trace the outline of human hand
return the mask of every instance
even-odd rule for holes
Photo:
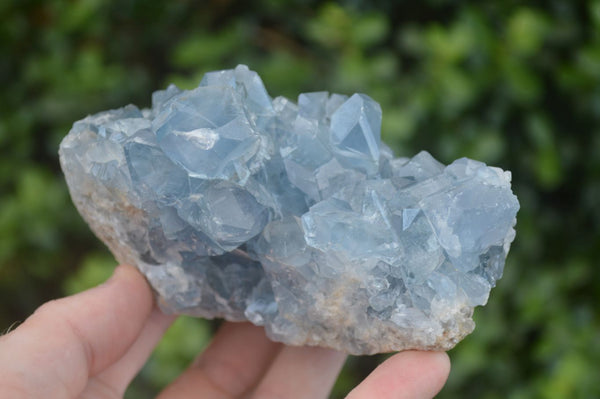
[[[0,398],[20,399],[25,398],[84,398],[107,399],[121,398],[129,384],[139,371],[174,318],[163,314],[153,306],[152,292],[141,274],[132,266],[120,266],[106,283],[76,295],[46,303],[15,330],[0,338]],[[190,398],[321,398],[327,396],[345,360],[345,355],[328,349],[313,347],[289,347],[267,340],[263,329],[247,323],[229,323],[225,322],[209,346],[186,371],[159,395],[159,399]],[[349,399],[378,398],[431,398],[441,389],[449,373],[449,360],[445,353],[407,351],[395,355],[384,362],[349,394]]]

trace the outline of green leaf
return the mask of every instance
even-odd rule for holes
[[[98,252],[87,255],[80,268],[63,282],[63,290],[66,295],[72,295],[96,286],[106,281],[112,274],[117,264],[112,255],[105,252],[101,253]]]
[[[359,47],[366,48],[373,46],[379,43],[387,36],[389,29],[387,20],[383,15],[376,13],[372,13],[367,15],[362,15],[355,19],[351,30],[352,42]]]
[[[518,8],[511,16],[508,21],[507,32],[507,36],[508,44],[513,51],[519,55],[532,55],[539,51],[549,32],[550,25],[545,16],[538,11],[530,8]]]

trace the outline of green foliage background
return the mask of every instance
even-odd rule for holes
[[[465,155],[513,171],[514,189],[521,201],[516,240],[509,256],[504,277],[493,292],[487,307],[476,310],[477,330],[450,352],[454,370],[439,398],[600,398],[597,375],[600,362],[600,275],[597,271],[600,244],[600,1],[549,0],[524,2],[515,0],[463,1],[440,0],[406,1],[227,0],[195,1],[5,0],[0,2],[0,331],[9,330],[14,322],[21,321],[44,301],[93,286],[110,274],[114,261],[81,220],[70,201],[57,159],[57,146],[74,121],[91,113],[132,103],[148,107],[151,92],[173,82],[187,89],[196,85],[204,72],[245,63],[261,74],[271,95],[294,97],[300,92],[325,89],[341,93],[366,92],[383,105],[383,137],[399,154],[409,155],[425,148],[444,163]],[[132,398],[147,398],[170,381],[209,340],[215,323],[180,318],[127,394]],[[333,397],[340,397],[369,372],[382,357],[350,358],[335,388]]]

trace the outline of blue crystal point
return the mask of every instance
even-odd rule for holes
[[[60,159],[74,203],[94,232],[104,241],[120,262],[134,264],[148,277],[163,311],[210,318],[221,317],[234,321],[248,320],[263,327],[272,339],[294,345],[320,345],[359,355],[408,349],[448,350],[473,330],[472,307],[485,304],[491,289],[502,275],[505,259],[515,235],[514,227],[519,204],[510,187],[511,173],[464,158],[445,166],[423,151],[411,158],[395,158],[390,148],[380,141],[382,112],[378,104],[365,94],[344,95],[316,92],[300,94],[297,104],[283,97],[270,98],[259,75],[242,64],[233,69],[206,73],[197,89],[181,90],[173,85],[152,94],[152,109],[140,110],[132,105],[86,117],[76,123],[60,145]]]
[[[378,169],[381,122],[382,114],[379,104],[364,94],[355,94],[335,110],[331,116],[330,137],[334,152],[342,164],[355,168],[359,168],[370,174],[375,173]]]
[[[248,162],[257,152],[260,146],[260,137],[252,128],[244,112],[240,100],[233,89],[229,87],[213,86],[209,87],[200,87],[192,91],[183,93],[172,98],[161,113],[157,115],[152,124],[152,128],[163,151],[173,162],[180,165],[189,172],[190,176],[208,179],[225,179],[233,177],[243,180],[249,175]]]

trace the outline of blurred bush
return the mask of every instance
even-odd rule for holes
[[[0,4],[0,311],[0,332],[28,316],[41,302],[95,285],[109,275],[114,261],[86,227],[71,204],[57,161],[57,146],[74,121],[92,113],[130,103],[149,106],[151,92],[173,82],[187,89],[196,85],[204,72],[245,63],[261,74],[271,94],[295,97],[299,92],[324,89],[342,93],[365,92],[383,104],[383,137],[399,154],[410,155],[423,148],[445,163],[466,155],[513,171],[514,189],[521,201],[516,240],[507,263],[505,277],[493,292],[488,307],[476,310],[477,330],[450,352],[454,370],[440,398],[600,398],[596,375],[600,357],[600,322],[596,304],[600,302],[600,274],[595,271],[600,244],[600,1],[555,0],[523,2],[512,0],[471,1],[431,0],[420,2],[351,0],[325,3],[313,0],[231,0],[151,2],[140,0],[105,2],[94,0],[67,1],[3,0]],[[128,393],[131,398],[149,397],[176,375],[208,341],[214,324],[186,318],[178,320]],[[381,357],[350,358],[333,394],[339,398],[368,373]]]

